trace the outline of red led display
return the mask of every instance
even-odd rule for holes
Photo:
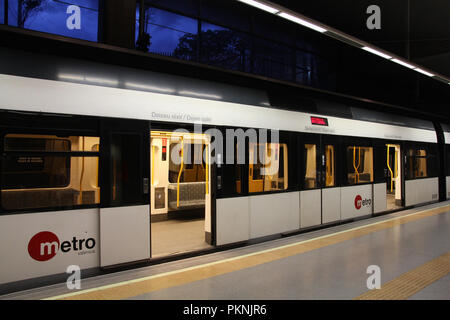
[[[311,117],[311,122],[313,125],[317,125],[328,126],[328,122],[327,118],[315,117]]]

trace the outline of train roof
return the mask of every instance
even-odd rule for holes
[[[53,85],[63,91],[71,88],[79,95],[73,98],[79,101],[82,94],[88,95],[97,87],[99,93],[94,101],[86,102],[91,106],[86,110],[85,115],[110,116],[133,118],[140,114],[143,119],[167,121],[188,122],[202,121],[206,124],[238,125],[244,127],[251,127],[335,134],[378,137],[379,138],[436,142],[434,127],[431,121],[359,108],[348,103],[314,97],[284,95],[280,93],[196,79],[120,66],[103,64],[95,62],[45,54],[31,53],[15,49],[4,48],[0,53],[0,73],[23,77],[32,78],[36,80],[14,77],[15,81],[10,82],[22,86],[30,86],[27,90],[33,91],[50,83],[42,80],[52,81]],[[107,97],[103,98],[100,93],[113,94],[123,105],[118,109],[132,110],[131,104],[139,101],[147,106],[150,116],[139,110],[132,114],[128,112],[111,112],[111,108],[107,106],[107,102],[117,105]],[[56,110],[48,105],[33,106],[29,105],[23,107],[35,111],[44,109],[49,112],[70,113],[79,112],[83,107],[72,108],[66,102],[66,108],[62,102]],[[73,95],[67,91],[67,96],[61,95],[55,90],[36,92],[44,100],[53,100],[57,97],[64,101],[70,100]],[[327,116],[331,125],[326,128],[311,125],[308,119],[312,115]],[[174,116],[170,111],[167,119],[168,105],[185,115],[198,113],[189,117],[192,121]],[[347,130],[345,126],[358,127],[358,123],[353,120],[358,120],[365,123],[361,130]],[[158,108],[152,108],[148,101],[160,101]],[[14,104],[13,98],[10,105],[2,103],[2,108],[10,109]],[[99,112],[92,112],[92,103],[97,103]],[[294,124],[291,120],[299,117],[306,119]],[[412,127],[416,129],[417,134],[410,135]],[[183,105],[185,109],[179,111],[178,104]],[[377,133],[370,128],[377,128],[382,131]],[[129,97],[128,104],[122,97]],[[4,76],[1,81],[9,81]],[[205,108],[198,109],[199,104]],[[236,116],[242,121],[234,120]],[[158,114],[163,117],[152,117]],[[398,133],[387,134],[391,131]]]

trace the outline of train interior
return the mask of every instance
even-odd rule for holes
[[[62,137],[51,135],[21,134],[6,134],[3,139],[5,159],[2,163],[2,207],[7,210],[13,210],[33,208],[66,207],[84,204],[98,204],[100,200],[100,190],[98,180],[98,154],[100,141],[99,137],[70,136]]]
[[[269,143],[250,143],[249,154],[249,192],[252,193],[287,189],[288,184],[287,173],[287,144]]]
[[[386,193],[387,210],[393,210],[397,209],[402,208],[402,198],[401,161],[401,150],[400,145],[396,144],[386,144],[386,184],[387,188]]]
[[[373,147],[348,146],[347,151],[348,159],[352,161],[348,166],[349,170],[348,179],[348,183],[351,184],[368,183],[373,182]]]
[[[208,248],[211,242],[210,170],[209,155],[209,141],[206,135],[181,132],[159,131],[151,131],[151,230],[152,258]]]

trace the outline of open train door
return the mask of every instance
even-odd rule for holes
[[[150,238],[149,185],[149,121],[131,120],[107,119],[101,122],[101,158],[100,167],[102,172],[100,181],[101,189],[100,228],[100,263],[102,267],[150,259],[151,255]]]
[[[404,184],[402,162],[402,153],[403,149],[400,143],[385,143],[385,168],[386,190],[386,207],[387,211],[399,209],[403,207],[403,199],[404,190],[403,186]]]
[[[155,258],[211,248],[211,182],[210,137],[204,134],[185,131],[172,131],[167,129],[161,130],[152,130],[150,134],[150,150],[151,154],[150,185],[151,231],[152,258]]]

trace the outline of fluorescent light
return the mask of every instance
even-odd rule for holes
[[[313,24],[302,19],[286,13],[282,12],[278,14],[278,15],[284,18],[299,24],[314,30],[322,33],[327,31],[327,30],[314,24]]]
[[[430,77],[432,77],[435,75],[419,68],[415,68],[414,70],[421,73],[426,75]]]
[[[88,82],[94,83],[98,84],[111,85],[117,86],[119,82],[118,81],[118,80],[104,78],[90,77],[85,77],[85,80]]]
[[[187,95],[191,96],[207,98],[218,99],[222,99],[222,96],[210,94],[196,92],[188,91],[180,91],[179,94],[182,95]]]
[[[253,0],[237,0],[244,3],[245,3],[249,5],[260,9],[273,14],[274,14],[280,11],[279,10],[264,4]]]
[[[387,59],[391,59],[392,57],[379,51],[366,46],[365,45],[362,49],[367,51],[384,58]]]
[[[135,89],[139,89],[151,91],[155,91],[167,93],[174,93],[175,91],[174,89],[168,88],[159,87],[142,84],[129,82],[126,82],[125,85],[128,88]]]
[[[84,81],[84,77],[79,75],[72,74],[60,73],[59,75],[58,73],[58,78],[62,80],[82,81]]]
[[[415,67],[401,60],[397,59],[392,59],[391,61],[395,62],[408,68],[412,69],[416,68]]]
[[[85,83],[88,82],[97,84],[118,86],[119,82],[118,80],[104,78],[94,77],[87,77],[83,75],[72,74],[68,73],[60,73],[59,75],[58,73],[58,78],[62,80],[66,80],[77,81]]]

